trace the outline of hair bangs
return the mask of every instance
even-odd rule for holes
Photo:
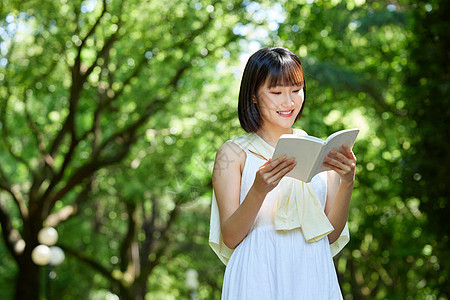
[[[278,86],[304,86],[304,79],[303,70],[301,64],[295,60],[289,59],[282,61],[280,61],[269,66],[269,71],[267,79],[268,81],[268,87],[270,88]]]

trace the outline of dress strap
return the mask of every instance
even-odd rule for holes
[[[226,143],[231,143],[236,145],[245,152],[247,153],[248,152],[248,148],[247,148],[241,143],[235,139],[230,140],[226,141]]]

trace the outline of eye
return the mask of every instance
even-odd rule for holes
[[[278,91],[272,91],[270,93],[275,95],[279,95],[282,93]]]
[[[300,86],[291,92],[295,93],[300,93],[303,88]]]

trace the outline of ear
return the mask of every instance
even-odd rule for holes
[[[256,104],[257,103],[256,98],[256,97],[254,94],[252,97],[252,102]]]

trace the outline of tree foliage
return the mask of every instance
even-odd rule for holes
[[[405,1],[242,1],[67,1],[3,1],[0,13],[0,217],[3,241],[0,245],[0,298],[36,299],[44,293],[48,298],[103,299],[111,292],[125,299],[174,299],[187,298],[189,292],[185,284],[185,271],[192,268],[199,271],[199,299],[219,299],[224,267],[207,245],[212,165],[216,149],[225,141],[243,133],[239,126],[236,110],[240,73],[239,61],[261,46],[285,46],[297,53],[305,65],[307,93],[304,113],[297,125],[313,135],[325,137],[340,128],[359,127],[361,132],[354,150],[358,158],[356,183],[349,219],[351,242],[334,260],[345,299],[448,299],[448,188],[445,181],[449,156],[446,121],[449,115],[447,45],[449,39],[444,20],[447,5],[442,1],[421,2]],[[30,253],[38,243],[36,234],[44,226],[56,226],[60,236],[58,244],[66,252],[66,262],[48,271],[32,263]]]
[[[234,22],[245,12],[239,3],[116,1],[70,1],[52,2],[30,1],[25,4],[5,3],[7,13],[2,16],[3,52],[2,64],[1,111],[0,119],[2,131],[1,197],[0,218],[5,245],[17,268],[16,299],[37,298],[39,294],[39,269],[31,260],[31,252],[38,243],[37,234],[43,226],[57,226],[61,233],[61,247],[74,258],[88,265],[103,278],[83,282],[86,288],[73,293],[83,299],[93,286],[108,287],[125,299],[143,298],[147,292],[147,279],[169,250],[173,239],[170,228],[189,196],[189,182],[181,179],[187,177],[189,155],[200,142],[192,138],[202,133],[201,118],[210,120],[211,115],[196,116],[202,104],[197,101],[207,95],[217,98],[218,91],[201,93],[215,67],[212,62],[229,56],[237,37],[232,31]],[[193,119],[183,120],[189,110],[193,111]]]
[[[448,233],[443,219],[435,217],[446,213],[448,204],[448,191],[443,182],[446,171],[444,166],[447,159],[445,137],[448,131],[445,125],[437,126],[436,116],[443,113],[442,120],[448,116],[449,104],[444,94],[448,92],[448,77],[445,44],[448,40],[448,34],[441,26],[445,9],[443,3],[415,3],[403,2],[391,3],[371,2],[364,4],[359,1],[337,2],[333,4],[317,3],[306,5],[290,2],[288,9],[287,20],[280,27],[278,34],[285,45],[291,45],[306,56],[306,70],[311,73],[308,98],[308,108],[303,117],[310,132],[323,136],[342,127],[356,126],[362,128],[362,135],[355,146],[358,161],[357,184],[352,202],[349,222],[352,238],[350,245],[335,259],[344,294],[347,299],[368,297],[372,299],[404,298],[448,297],[448,260],[443,249],[448,241]],[[419,93],[416,85],[422,81]],[[428,200],[431,195],[435,201]]]

